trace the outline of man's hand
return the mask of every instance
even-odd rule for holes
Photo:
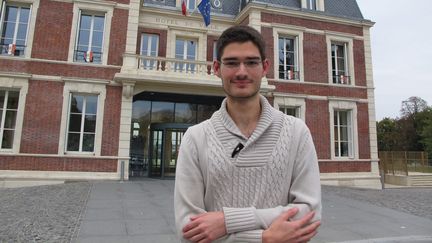
[[[208,212],[194,216],[189,219],[191,220],[183,229],[183,237],[188,240],[195,242],[204,243],[211,242],[225,235],[226,235],[226,231],[225,220],[223,212]]]
[[[308,242],[311,238],[317,234],[317,230],[320,225],[320,221],[318,221],[311,223],[310,222],[314,215],[314,212],[310,212],[299,220],[291,221],[287,221],[299,212],[297,208],[293,208],[283,213],[277,218],[273,222],[269,228],[263,232],[262,238],[264,243],[287,243],[296,242],[294,243]]]

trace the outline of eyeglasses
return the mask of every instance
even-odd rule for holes
[[[253,59],[249,60],[242,61],[234,60],[230,60],[219,62],[222,63],[226,68],[231,69],[238,69],[240,66],[242,62],[246,69],[252,69],[256,68],[262,63],[261,59]]]

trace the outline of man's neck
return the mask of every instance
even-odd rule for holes
[[[257,125],[260,117],[261,109],[260,97],[261,96],[257,95],[248,99],[235,99],[228,97],[226,105],[227,105],[226,110],[242,133],[244,135],[247,137],[251,136]]]

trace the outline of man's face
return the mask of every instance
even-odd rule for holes
[[[214,63],[215,74],[222,79],[223,85],[223,89],[229,98],[238,99],[245,99],[254,97],[258,94],[261,84],[261,80],[267,73],[269,66],[268,60],[262,60],[258,48],[250,41],[243,43],[239,43],[237,42],[228,44],[223,51],[220,62],[216,61]]]

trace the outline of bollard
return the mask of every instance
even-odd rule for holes
[[[120,175],[120,182],[124,182],[124,171],[125,163],[122,159],[121,163],[121,167],[120,170],[121,168]]]

